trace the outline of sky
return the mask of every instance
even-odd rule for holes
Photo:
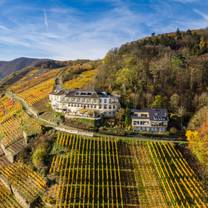
[[[0,60],[10,60],[19,57],[25,57],[48,58],[62,60],[83,59],[96,59],[103,58],[108,51],[125,43],[142,38],[153,33],[159,34],[176,31],[177,27],[181,30],[207,28],[208,24],[208,0],[0,0]]]

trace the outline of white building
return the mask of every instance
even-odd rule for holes
[[[159,132],[164,132],[167,130],[168,124],[168,113],[166,109],[143,109],[139,110],[135,109],[133,110],[132,111],[132,126],[134,130],[134,131]]]
[[[119,98],[110,94],[103,92],[92,90],[65,90],[57,89],[59,90],[55,90],[49,95],[49,99],[51,103],[52,108],[57,112],[61,112],[66,114],[65,115],[83,116],[90,115],[90,117],[100,116],[107,117],[114,117],[116,112],[120,107]]]

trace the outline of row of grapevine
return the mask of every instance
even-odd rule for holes
[[[89,84],[93,79],[96,75],[97,71],[95,70],[90,70],[82,72],[79,76],[71,80],[69,80],[64,83],[64,88],[68,89],[83,88],[87,85],[85,84]]]
[[[0,208],[22,208],[22,206],[20,206],[13,196],[5,186],[0,182]]]
[[[4,167],[4,168],[0,170],[0,174],[21,194],[27,201],[27,202],[31,202],[38,196],[44,192],[46,187],[46,183],[44,179],[30,168],[26,165],[21,163],[14,163]]]
[[[120,167],[117,140],[109,138],[92,138],[82,137],[75,135],[71,135],[62,133],[58,133],[58,136],[56,144],[68,148],[68,153],[66,154],[54,156],[51,165],[50,174],[58,176],[59,183],[56,194],[56,202],[55,207],[83,207],[84,205],[87,207],[122,207],[124,208],[137,207],[139,202],[138,197],[138,189],[136,184],[130,184],[132,174],[134,178],[134,171],[130,169],[121,169]]]
[[[49,70],[43,73],[38,68],[34,68],[22,78],[10,87],[10,90],[14,92],[15,93],[19,94],[27,90],[32,88],[37,85],[41,84],[41,83],[56,77],[60,70],[59,69]]]
[[[99,138],[90,138],[59,132],[54,147],[54,153],[64,151],[64,154],[55,154],[53,157],[50,170],[50,175],[57,178],[58,182],[52,192],[53,200],[50,197],[46,198],[46,202],[53,201],[53,207],[82,207],[85,205],[87,207],[122,207],[126,208],[141,207],[150,208],[155,207],[162,207],[166,208],[173,207],[202,207],[207,207],[206,200],[207,195],[194,172],[182,155],[171,143],[163,142],[157,142],[128,140],[121,140],[107,137]]]
[[[141,187],[140,190],[140,201],[141,207],[145,207],[149,208],[154,207],[169,207],[166,201],[162,189],[161,191],[160,183],[158,180],[156,171],[155,170],[154,165],[151,159],[147,146],[145,142],[135,142],[135,143],[132,147],[132,152],[134,152],[134,157],[136,161],[135,165],[135,169],[137,172],[137,182],[139,187]]]
[[[152,159],[155,165],[159,179],[161,182],[162,189],[164,190],[167,202],[170,207],[208,207],[206,203],[207,203],[205,198],[207,195],[204,190],[202,186],[199,182],[197,177],[194,172],[178,150],[176,150],[173,144],[167,143],[154,142],[148,143],[148,147],[152,157]]]
[[[42,100],[43,99],[47,98],[49,94],[52,90],[54,85],[54,79],[49,79],[49,80],[42,82],[39,84],[20,93],[18,95],[24,99],[29,105],[32,105]]]
[[[10,118],[2,123],[0,127],[0,133],[1,133],[3,137],[1,141],[1,144],[5,144],[3,145],[7,146],[12,143],[23,137],[22,130],[22,124],[24,120],[28,118],[28,115],[26,113],[22,112],[17,115],[15,115]]]
[[[20,103],[16,102],[13,99],[9,98],[5,97],[7,96],[2,96],[4,97],[0,98],[0,123],[2,123],[10,118],[15,114],[19,112],[22,108]]]

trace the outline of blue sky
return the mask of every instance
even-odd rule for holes
[[[178,27],[182,30],[201,28],[206,28],[208,25],[208,0],[23,0],[0,0],[0,60],[9,60],[20,56],[48,58],[65,60],[83,58],[95,59],[104,57],[107,51],[112,48],[117,47],[124,43],[141,38],[154,32],[155,34],[175,31]]]

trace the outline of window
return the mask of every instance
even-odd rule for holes
[[[141,117],[146,118],[148,117],[147,114],[143,113],[141,113]]]
[[[99,109],[103,108],[102,107],[102,105],[99,105]]]
[[[104,105],[104,109],[107,109],[107,105]]]
[[[138,121],[134,121],[134,125],[139,126],[140,124],[140,122]]]
[[[149,124],[149,121],[140,121],[140,125],[145,125]]]
[[[104,99],[104,103],[107,103],[107,99]]]
[[[109,109],[112,109],[111,105],[109,105]]]

